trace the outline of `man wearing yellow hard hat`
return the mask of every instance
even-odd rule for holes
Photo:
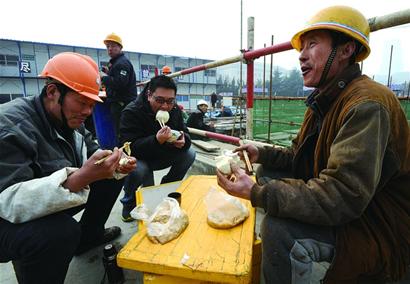
[[[119,227],[104,228],[105,224],[122,186],[119,174],[127,174],[136,168],[136,160],[132,157],[127,157],[127,163],[120,165],[119,161],[124,154],[116,148],[112,151],[101,150],[83,124],[87,117],[91,115],[94,105],[102,100],[98,97],[100,78],[97,64],[89,57],[78,53],[67,52],[56,55],[47,62],[40,76],[45,79],[45,84],[40,95],[16,99],[0,106],[0,162],[1,166],[0,187],[0,262],[12,261],[19,283],[63,283],[72,257],[110,241],[119,236],[121,231]],[[72,216],[85,208],[81,219],[78,223]],[[104,162],[97,165],[97,161],[105,156],[109,156]]]
[[[117,138],[119,134],[119,126],[121,113],[127,104],[137,97],[136,79],[136,75],[132,64],[122,51],[123,46],[121,38],[116,33],[111,33],[104,39],[104,43],[107,49],[107,52],[111,59],[108,66],[104,66],[101,75],[102,84],[105,85],[107,97],[106,102],[110,103],[110,109],[112,118],[114,121],[114,126]]]
[[[261,228],[263,259],[263,272],[266,283],[311,283],[313,262],[327,262],[331,264],[322,283],[382,283],[400,280],[406,274],[410,261],[409,245],[410,241],[410,135],[408,122],[397,98],[389,89],[362,74],[358,63],[370,55],[368,20],[358,11],[346,6],[334,6],[322,10],[313,17],[306,26],[294,35],[291,41],[293,47],[300,52],[299,61],[305,86],[316,88],[306,101],[307,108],[301,129],[290,148],[243,146],[235,150],[242,156],[242,150],[246,150],[252,162],[261,164],[257,174],[257,184],[240,169],[233,166],[236,182],[232,182],[221,173],[217,172],[219,185],[232,195],[251,200],[253,206],[264,208],[267,213]]]

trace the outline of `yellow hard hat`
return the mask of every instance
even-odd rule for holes
[[[107,36],[104,41],[104,44],[107,44],[109,41],[114,42],[118,44],[122,47],[123,47],[121,38],[116,34],[114,33],[112,33],[108,35]]]
[[[301,50],[301,36],[309,31],[323,29],[341,32],[361,43],[363,47],[356,57],[356,62],[360,62],[368,57],[370,53],[369,38],[370,28],[367,19],[358,10],[345,6],[332,6],[319,11],[316,15],[311,18],[306,27],[294,35],[291,40],[291,43],[294,48],[299,51]]]

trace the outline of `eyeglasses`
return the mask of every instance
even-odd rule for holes
[[[172,98],[166,99],[162,97],[158,97],[154,95],[152,95],[156,103],[161,104],[161,105],[165,103],[169,105],[173,105],[175,102],[175,98]]]

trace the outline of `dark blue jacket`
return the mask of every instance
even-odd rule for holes
[[[102,77],[102,83],[106,86],[107,102],[122,102],[126,104],[133,100],[137,97],[136,78],[133,66],[122,52],[118,57],[110,60],[108,76]]]

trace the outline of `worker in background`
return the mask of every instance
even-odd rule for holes
[[[118,138],[119,130],[119,126],[121,113],[127,104],[137,97],[136,79],[136,75],[132,64],[122,51],[123,46],[121,38],[113,32],[105,38],[104,43],[110,58],[109,65],[102,67],[101,77],[102,83],[105,87],[107,97],[106,102],[110,104],[110,108],[111,116],[114,122],[114,126],[116,135]]]
[[[208,108],[208,103],[204,100],[202,99],[197,102],[197,110],[191,113],[187,121],[187,127],[195,128],[201,130],[215,132],[214,124],[211,122],[209,125],[204,122],[204,117],[207,112]],[[191,134],[192,138],[195,139],[205,139],[201,136],[195,135],[196,134]]]
[[[291,44],[299,53],[300,66],[305,86],[316,88],[306,101],[308,107],[300,130],[290,148],[244,146],[236,149],[240,156],[245,149],[252,162],[260,163],[265,171],[259,171],[257,184],[240,169],[233,167],[236,182],[232,182],[218,171],[218,184],[231,194],[251,201],[253,206],[264,208],[267,214],[262,223],[261,229],[263,260],[263,272],[266,283],[310,283],[313,262],[325,261],[331,263],[322,283],[381,283],[398,281],[406,274],[410,261],[410,134],[408,122],[397,98],[389,89],[361,74],[359,63],[370,55],[368,20],[358,11],[346,6],[334,6],[322,10],[311,19],[307,26],[293,36]]]
[[[211,101],[212,111],[215,111],[216,104],[218,100],[218,96],[217,95],[214,91],[211,95]]]
[[[171,74],[172,72],[171,73],[171,69],[170,67],[165,65],[166,66],[163,66],[162,70],[162,74],[165,75]]]
[[[116,180],[136,168],[136,158],[129,157],[124,165],[119,164],[120,159],[124,154],[116,148],[112,151],[106,150],[98,150],[99,146],[84,127],[83,123],[87,117],[91,115],[94,105],[102,100],[98,97],[100,80],[98,66],[90,57],[76,53],[59,53],[49,60],[40,75],[46,82],[39,96],[25,97],[0,105],[0,159],[1,163],[0,190],[0,262],[13,261],[18,283],[63,283],[71,260],[74,254],[80,254],[92,248],[111,241],[121,234],[120,227],[103,228],[122,187],[122,180]],[[71,217],[85,208],[79,222]],[[109,156],[103,163],[96,165],[97,160]]]
[[[233,115],[232,110],[227,106],[222,105],[221,107],[221,111],[220,112],[217,116],[218,117],[232,117]]]
[[[125,222],[133,220],[130,215],[130,211],[136,206],[135,193],[139,186],[150,186],[154,185],[154,180],[153,171],[171,167],[166,175],[162,177],[161,184],[182,180],[195,159],[195,152],[191,147],[191,140],[183,120],[181,111],[176,102],[177,87],[172,78],[162,75],[160,75],[152,78],[135,101],[129,104],[124,110],[121,118],[120,135],[120,142],[130,141],[132,153],[138,160],[138,167],[126,179],[124,186],[124,197],[120,200],[123,204],[122,218]],[[156,115],[159,110],[168,112],[170,117],[163,128],[156,119]],[[172,132],[177,133],[178,137],[174,136],[174,139],[169,140],[173,136]]]

